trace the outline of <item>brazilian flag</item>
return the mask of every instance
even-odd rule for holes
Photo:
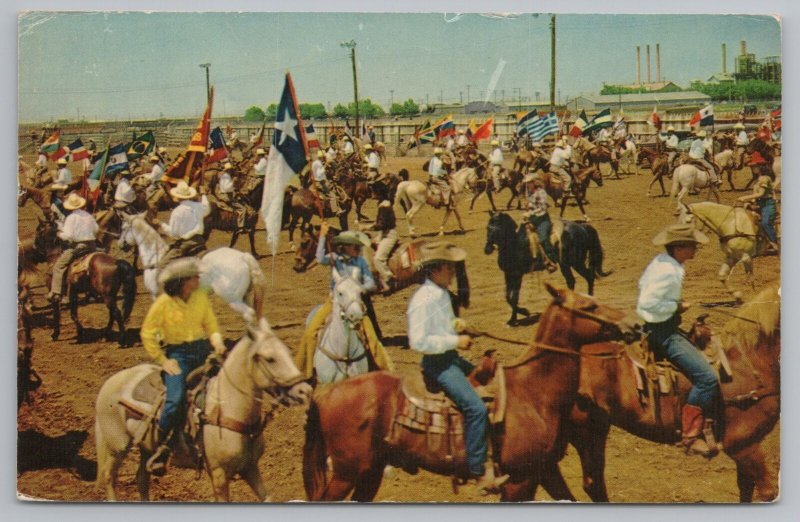
[[[155,146],[155,137],[153,131],[147,131],[147,132],[137,137],[134,135],[133,140],[127,145],[127,158],[130,160],[134,160],[151,154]]]

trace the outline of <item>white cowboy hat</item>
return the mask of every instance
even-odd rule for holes
[[[365,150],[371,150],[373,149],[372,145],[368,143],[364,147]]]
[[[152,154],[147,158],[152,162],[159,162],[160,160],[160,159],[157,155],[153,154]]]
[[[345,135],[343,139],[346,141],[350,141],[350,139],[349,135]]]
[[[181,200],[194,198],[197,194],[197,190],[193,187],[189,186],[185,181],[180,181],[175,188],[170,189],[170,194],[173,198]]]
[[[706,137],[706,135],[707,135],[705,130],[699,130],[696,132],[696,136],[699,137]]]
[[[433,151],[434,154],[441,154],[444,152],[442,148],[438,147],[435,147]]]
[[[491,146],[499,146],[500,144],[498,140],[492,140],[490,143]]]
[[[232,163],[228,162],[227,161],[224,165],[224,170],[234,169],[232,168],[234,168]]]
[[[50,186],[50,190],[64,190],[68,187],[66,184],[58,183],[52,183]]]
[[[563,147],[566,145],[563,139],[560,139],[556,142],[555,146],[558,147]]]
[[[323,151],[322,150],[318,150],[316,154],[316,157],[321,159],[325,157],[325,155]]]
[[[668,126],[667,128],[667,132],[670,132],[675,130],[673,126]]]
[[[63,158],[61,158],[57,160],[57,165],[67,165],[67,160]]]
[[[544,145],[540,142],[536,141],[537,142],[533,142],[532,145],[535,148],[540,148]]]
[[[734,125],[734,128],[739,129],[743,129],[745,128],[744,124],[743,124],[739,122]]]
[[[686,243],[688,242],[704,244],[708,242],[708,238],[705,234],[698,230],[691,224],[673,224],[664,229],[655,236],[652,241],[654,245],[669,245],[675,243]]]
[[[64,208],[68,210],[75,210],[84,207],[86,203],[86,199],[80,196],[75,192],[71,192],[67,198],[63,203]]]
[[[523,179],[523,183],[524,181],[526,183],[535,181],[541,179],[540,175],[536,173],[527,173]]]
[[[464,261],[467,255],[466,251],[447,241],[436,240],[425,243],[420,246],[420,254],[422,258],[421,266],[439,262],[457,262]]]
[[[259,148],[256,150],[256,154],[258,155],[262,155],[266,154],[266,152],[263,148]]]
[[[194,257],[185,257],[176,259],[163,268],[159,274],[157,280],[159,287],[163,289],[164,284],[171,280],[178,278],[187,278],[199,275],[199,260]]]

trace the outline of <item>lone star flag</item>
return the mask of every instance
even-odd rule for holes
[[[696,126],[709,126],[714,124],[714,120],[713,105],[709,105],[696,112],[693,116],[689,122],[689,125],[693,127]]]
[[[581,136],[585,127],[588,126],[588,119],[585,113],[585,110],[582,110],[580,114],[577,118],[572,127],[569,133],[571,137],[572,136],[577,138]]]
[[[210,132],[210,144],[208,152],[208,155],[205,160],[206,165],[222,160],[228,157],[228,153],[223,134],[220,128],[216,127]]]
[[[657,107],[654,107],[653,111],[647,122],[649,124],[656,128],[656,130],[660,130],[662,126],[662,123],[660,118],[657,113]]]
[[[305,130],[299,110],[290,74],[286,72],[285,83],[276,114],[275,129],[269,154],[261,207],[261,213],[265,222],[268,242],[271,246],[273,255],[276,255],[280,235],[284,195],[286,187],[293,176],[301,172],[308,162],[307,157]]]
[[[143,156],[148,155],[153,151],[155,144],[155,137],[153,131],[147,131],[147,132],[137,137],[133,138],[132,142],[128,144],[127,151],[126,153],[129,160],[135,160],[140,158]]]

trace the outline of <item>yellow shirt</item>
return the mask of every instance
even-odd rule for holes
[[[174,345],[209,337],[212,333],[219,332],[219,326],[210,302],[208,291],[202,288],[193,292],[188,301],[184,301],[179,297],[172,297],[166,294],[159,296],[149,309],[141,328],[140,336],[146,351],[153,359],[156,364],[163,364],[167,357],[161,347],[160,341],[167,345]]]

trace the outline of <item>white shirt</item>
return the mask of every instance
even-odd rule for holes
[[[40,153],[35,164],[40,167],[46,167],[47,165],[47,157],[44,153]]]
[[[145,176],[152,182],[156,182],[161,180],[164,174],[164,170],[159,163],[153,165],[150,173]]]
[[[427,278],[425,283],[417,290],[410,300],[407,312],[409,339],[410,347],[416,351],[429,355],[441,354],[457,348],[458,342],[458,335],[454,329],[453,322],[455,318],[449,293]]]
[[[353,143],[349,141],[345,141],[344,146],[344,154],[348,155],[353,153],[354,152]]]
[[[452,151],[455,145],[455,141],[452,136],[448,136],[445,147],[447,151]]]
[[[446,171],[443,167],[443,162],[439,157],[435,156],[430,160],[428,171],[429,175],[433,177],[440,178],[446,175]]]
[[[190,201],[184,200],[173,210],[170,216],[170,220],[168,224],[161,223],[161,228],[163,232],[174,239],[188,239],[196,235],[202,235],[204,231],[203,218],[210,213],[210,208],[207,197],[203,194],[201,202]]]
[[[228,172],[224,172],[220,177],[218,181],[218,193],[223,194],[229,194],[234,192],[234,184],[231,176]]]
[[[134,202],[136,198],[136,194],[130,183],[128,179],[122,178],[119,182],[115,191],[114,200],[118,202],[128,203],[129,204]]]
[[[313,175],[313,179],[318,182],[327,180],[326,172],[324,163],[320,159],[316,159],[318,160],[313,161],[311,167]]]
[[[367,160],[367,164],[368,168],[373,169],[378,169],[380,166],[380,159],[378,153],[373,151],[368,155]]]
[[[456,141],[456,145],[459,146],[466,146],[468,143],[468,139],[465,134],[461,134],[457,137]]]
[[[647,267],[639,281],[639,294],[636,311],[639,317],[650,323],[661,323],[671,318],[676,312],[681,301],[681,292],[685,271],[684,267],[671,256],[665,252],[655,257]]]
[[[738,134],[736,138],[736,145],[739,146],[745,146],[749,145],[749,139],[747,134],[745,130],[741,130]]]
[[[693,140],[690,147],[689,153],[689,157],[693,159],[703,159],[705,150],[703,142],[701,139],[697,138],[698,139]]]
[[[713,139],[710,137],[706,137],[703,141],[703,146],[705,150],[706,151],[713,154]]]
[[[326,160],[329,162],[335,161],[337,153],[334,147],[329,147],[325,153]]]
[[[81,242],[94,240],[99,227],[92,215],[82,209],[76,209],[67,216],[58,234],[61,239],[70,242]]]
[[[262,157],[256,164],[254,168],[257,177],[263,177],[266,175],[267,167],[268,162],[266,157]]]
[[[677,135],[673,134],[673,135],[667,137],[665,141],[666,148],[668,149],[675,150],[679,144],[679,140]]]
[[[602,128],[598,133],[597,137],[597,141],[604,141],[610,138],[611,135],[609,130],[607,129],[609,128]]]
[[[70,185],[72,182],[72,172],[66,167],[62,167],[64,168],[59,169],[54,183],[58,183],[66,185]]]
[[[492,165],[502,165],[503,160],[504,160],[501,148],[497,147],[492,150],[489,157],[489,160]]]
[[[568,151],[562,148],[558,147],[554,149],[550,159],[551,166],[559,168],[565,166],[569,162],[571,155]]]

